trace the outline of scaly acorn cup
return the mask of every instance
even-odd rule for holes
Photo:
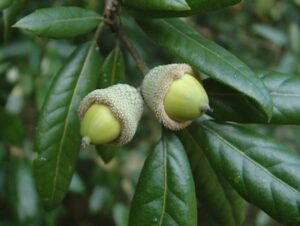
[[[142,93],[145,100],[148,105],[155,114],[158,120],[166,127],[172,130],[179,130],[184,128],[191,124],[193,120],[210,110],[208,97],[200,82],[194,77],[195,74],[192,68],[186,64],[172,64],[155,67],[145,76],[142,86]]]
[[[111,142],[122,145],[128,143],[133,137],[136,131],[138,124],[143,112],[143,101],[141,96],[137,89],[126,84],[118,84],[107,88],[94,90],[83,99],[80,106],[79,111],[81,122],[81,134],[83,138],[82,143],[83,147],[84,147],[90,144],[102,144]]]

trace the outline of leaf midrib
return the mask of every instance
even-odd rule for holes
[[[77,21],[92,20],[100,20],[103,18],[100,16],[90,16],[88,17],[82,17],[70,18],[51,20],[51,17],[50,19],[51,21],[44,19],[44,20],[42,19],[38,21],[34,20],[29,20],[29,22],[34,22],[35,24],[39,24],[41,22],[46,22],[52,26],[53,24],[69,22]],[[22,24],[24,25],[24,22],[19,24],[18,23],[14,26],[22,28]],[[28,26],[23,26],[25,27],[29,27]],[[32,27],[33,26],[29,26],[30,27]],[[21,20],[20,22],[22,22]]]
[[[212,51],[208,48],[203,45],[179,30],[175,27],[167,22],[166,20],[162,20],[162,21],[174,30],[181,34],[183,36],[200,46],[201,48],[205,49],[212,54],[216,56],[222,61],[226,64],[230,66],[240,73],[245,79],[255,87],[257,87],[256,84],[252,83],[254,82],[250,80],[247,75],[246,75],[241,71],[233,65],[228,62],[222,58],[219,54]],[[260,92],[260,89],[257,89],[257,91],[261,93],[265,100],[269,98],[266,98],[265,94]]]
[[[289,187],[293,192],[298,193],[299,196],[300,194],[300,192],[288,184],[284,181],[279,178],[274,176],[270,171],[252,159],[243,152],[241,151],[230,142],[228,141],[216,132],[208,127],[202,124],[200,125],[213,135],[215,136],[222,142],[244,157],[245,159],[249,161],[253,164],[257,166],[259,168],[264,171],[276,181],[277,181],[283,185]]]
[[[162,206],[161,217],[159,222],[159,226],[162,226],[163,221],[164,217],[166,210],[165,212],[166,206],[166,199],[168,186],[167,183],[168,176],[167,171],[167,143],[164,137],[163,142],[163,159],[164,177],[164,183],[163,200],[163,204]]]
[[[95,43],[92,43],[88,51],[88,53],[86,57],[81,71],[79,76],[73,93],[71,99],[67,114],[64,123],[63,134],[60,141],[56,163],[55,167],[55,171],[52,189],[51,197],[50,199],[51,203],[53,202],[55,193],[56,193],[57,181],[60,164],[63,146],[66,134],[68,127],[69,116],[73,105],[75,94],[76,94],[81,80],[83,76],[84,72],[86,68],[90,57],[91,57]]]
[[[220,186],[222,187],[223,195],[227,201],[229,206],[230,206],[230,210],[231,216],[233,220],[234,223],[235,221],[235,225],[239,225],[237,223],[237,219],[235,219],[234,214],[233,208],[232,208],[230,200],[229,200],[227,195],[223,188],[223,187],[220,182],[217,176],[215,175],[216,180],[219,185]],[[210,166],[211,170],[215,173],[216,173],[207,157],[203,152],[200,146],[196,140],[191,134],[188,130],[185,131],[188,133],[189,139],[191,139],[193,143],[194,143],[198,150],[199,150],[203,153],[204,157]]]

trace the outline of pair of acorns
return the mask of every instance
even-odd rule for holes
[[[141,91],[145,101],[150,108],[155,114],[159,122],[171,130],[179,130],[184,128],[190,124],[193,120],[210,110],[209,105],[208,96],[199,81],[195,78],[195,74],[192,68],[186,64],[172,64],[155,67],[145,77],[142,86]],[[92,144],[102,144],[109,143],[126,144],[132,139],[135,133],[143,112],[143,99],[139,91],[135,88],[126,84],[118,84],[107,88],[95,90],[88,94],[83,100],[80,106],[80,111],[82,143],[83,147]]]

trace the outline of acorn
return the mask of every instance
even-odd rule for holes
[[[187,64],[170,64],[153,68],[145,77],[142,86],[142,93],[145,100],[149,107],[155,114],[158,120],[166,127],[172,130],[179,130],[184,128],[191,124],[193,120],[194,120],[210,110],[208,97],[206,92],[200,82],[196,79],[194,70]]]
[[[114,143],[122,145],[131,141],[135,133],[143,112],[143,101],[139,91],[135,88],[126,84],[118,84],[107,88],[94,90],[85,97],[80,104],[79,113],[81,121],[80,126],[80,132],[82,137],[82,146],[85,147],[91,144],[100,145],[98,144]]]

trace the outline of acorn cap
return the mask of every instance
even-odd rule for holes
[[[181,122],[176,121],[169,117],[166,112],[164,106],[164,99],[169,89],[174,81],[180,78],[186,74],[194,75],[195,74],[193,70],[189,65],[185,64],[170,64],[156,67],[151,70],[145,77],[143,81],[142,88],[142,93],[145,100],[147,104],[150,108],[155,114],[159,122],[163,124],[163,125],[171,130],[180,130],[186,127],[192,123],[192,120]]]
[[[128,143],[133,137],[137,129],[138,123],[141,118],[143,111],[143,101],[141,96],[137,89],[133,87],[126,84],[119,84],[103,89],[98,89],[93,91],[86,96],[82,101],[79,110],[80,118],[81,120],[91,105],[96,104],[105,104],[110,107],[110,109],[114,115],[120,122],[122,126],[122,130],[120,135],[115,142],[121,145]]]

